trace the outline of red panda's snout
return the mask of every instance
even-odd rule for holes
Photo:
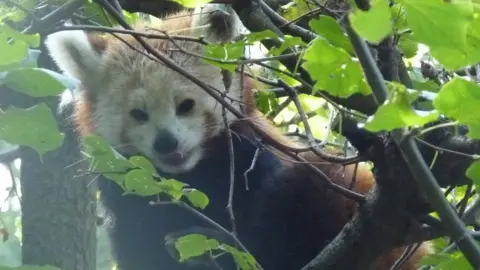
[[[163,129],[161,129],[157,134],[154,141],[153,147],[156,152],[160,155],[162,155],[166,156],[177,150],[179,144],[178,140],[172,133],[167,130]]]
[[[154,141],[153,146],[155,153],[160,161],[166,164],[173,166],[180,166],[185,163],[191,154],[191,151],[182,151],[182,149],[179,149],[179,141],[174,134],[165,129],[161,129],[157,134]]]

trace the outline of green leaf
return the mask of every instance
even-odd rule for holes
[[[287,3],[279,8],[277,11],[281,16],[290,21],[302,16],[306,13],[310,11],[311,11],[312,7],[310,3],[305,0],[295,0],[291,1],[286,1]]]
[[[219,242],[214,239],[209,239],[205,236],[200,234],[188,234],[190,235],[183,236],[178,238],[175,243],[175,247],[180,255],[180,262],[187,260],[192,257],[200,256],[211,250],[219,248]]]
[[[398,47],[403,53],[406,58],[411,58],[415,57],[418,51],[418,42],[415,41],[411,39],[411,35],[409,34],[404,34],[400,37]]]
[[[111,147],[106,141],[106,140],[98,136],[94,135],[91,135],[82,137],[83,139],[83,144],[85,152],[87,155],[92,157],[103,156],[110,158],[115,158],[115,155]]]
[[[402,31],[409,29],[408,24],[406,18],[407,17],[404,9],[402,4],[395,3],[390,9],[392,21],[393,21],[393,27],[395,28],[396,32],[404,32]]]
[[[6,36],[10,36],[9,37],[14,39],[17,41],[19,40],[24,42],[30,46],[30,47],[37,48],[40,46],[40,36],[38,33],[34,34],[26,34],[19,32],[8,25],[4,23],[0,23],[0,32]]]
[[[431,55],[437,59],[444,66],[449,69],[456,69],[480,60],[480,53],[478,52],[478,44],[479,36],[474,34],[478,25],[473,26],[474,20],[472,4],[469,0],[454,1],[432,0],[425,0],[421,1],[411,0],[401,0],[408,15],[407,18],[408,24],[412,31],[415,40],[430,47]],[[475,59],[471,59],[473,55]],[[474,48],[477,48],[476,52]]]
[[[462,62],[455,66],[462,66],[477,64],[480,60],[480,17],[478,13],[474,16],[474,20],[470,22],[469,26],[467,28],[467,35],[466,39],[467,41],[467,45],[466,49],[467,55],[462,59],[463,63]]]
[[[122,157],[117,157],[111,146],[102,138],[98,136],[95,135],[83,136],[84,155],[90,160],[91,164],[90,169],[102,174],[105,177],[117,183],[122,187],[124,187],[125,175],[129,169],[133,169],[132,164]]]
[[[127,172],[125,176],[125,189],[127,194],[132,193],[143,196],[150,196],[158,194],[164,190],[153,178],[151,173],[149,171],[141,169],[134,169]]]
[[[15,90],[33,97],[38,97],[55,96],[61,93],[66,87],[49,74],[49,70],[38,68],[22,68],[9,71],[3,82],[5,84],[9,87]]]
[[[185,7],[190,8],[194,8],[202,4],[205,4],[210,2],[213,0],[169,0],[175,2],[176,2]]]
[[[352,46],[347,36],[345,35],[337,21],[333,18],[325,15],[321,15],[318,19],[313,19],[309,21],[309,25],[313,31],[327,40],[334,45],[342,48],[346,51],[351,55],[354,55],[354,51]]]
[[[4,66],[13,64],[23,60],[28,56],[28,44],[21,40],[16,40],[13,42],[8,42],[9,36],[4,33],[0,32],[0,66]]]
[[[475,186],[475,190],[478,192],[480,192],[480,161],[477,160],[470,165],[466,172],[467,177],[469,177],[473,182]]]
[[[408,93],[403,85],[395,83],[392,83],[388,85],[392,89],[391,96],[384,104],[379,107],[373,116],[371,116],[365,124],[365,129],[374,132],[385,131],[389,131],[400,128],[407,127],[419,127],[437,119],[439,115],[437,111],[426,112],[420,113],[415,111],[411,108],[410,104],[419,93]]]
[[[431,242],[433,245],[434,250],[442,250],[446,248],[449,244],[448,239],[444,238],[438,238],[431,241]]]
[[[438,47],[431,47],[430,50],[431,55],[436,58],[439,62],[449,69],[454,70],[462,68],[469,65],[477,64],[480,60],[480,17],[475,15],[475,19],[469,23],[467,27],[466,46],[464,50],[448,48]]]
[[[299,94],[298,97],[301,104],[303,108],[306,112],[309,112],[317,110],[323,106],[326,103],[324,99],[310,95],[304,94]],[[292,109],[296,111],[296,107],[292,102],[290,105]]]
[[[479,86],[472,82],[467,81],[458,77],[457,77],[443,85],[433,102],[434,107],[441,113],[449,117],[454,118],[461,123],[466,125],[469,127],[469,131],[468,135],[473,138],[478,139],[480,138],[480,114],[477,113],[480,102],[480,86]]]
[[[41,156],[45,153],[61,146],[65,137],[58,129],[57,122],[50,109],[46,104],[42,103],[27,109],[21,109],[11,106],[4,112],[0,112],[0,139],[4,140],[12,144],[17,144],[31,147],[37,151]]]
[[[371,6],[369,10],[365,11],[357,9],[352,13],[349,16],[352,28],[362,37],[372,43],[376,44],[380,43],[383,39],[392,33],[392,29],[391,14],[389,7],[388,1],[382,0],[374,0],[370,2]]]
[[[205,47],[206,53],[205,51],[206,57],[213,58],[221,60],[236,60],[240,59],[243,55],[246,44],[244,40],[233,43],[225,44],[210,44]],[[230,71],[235,73],[235,69],[238,64],[223,63],[215,61],[205,60],[207,62],[211,64]]]
[[[209,202],[209,200],[206,194],[198,190],[194,189],[186,189],[184,193],[188,200],[196,207],[201,209],[205,209]]]
[[[1,85],[1,80],[3,80],[6,76],[8,72],[9,71],[20,68],[35,68],[37,67],[38,57],[40,56],[41,52],[40,50],[36,49],[28,49],[27,52],[28,56],[20,61],[12,63],[13,64],[4,65],[0,65],[0,83]],[[59,76],[63,76],[66,77],[65,75],[49,70],[47,71],[51,74],[59,74]]]
[[[256,32],[252,32],[245,35],[245,41],[250,45],[256,42],[262,41],[266,39],[277,39],[278,37],[278,35],[274,32],[270,30],[262,30],[264,31]]]
[[[156,173],[156,170],[154,166],[149,160],[142,156],[132,156],[134,157],[130,157],[129,160],[131,164],[140,168],[144,170],[148,173],[152,175]]]
[[[234,258],[234,259],[238,265],[239,265],[242,270],[257,270],[258,268],[256,265],[256,261],[254,257],[250,254],[239,250],[231,246],[226,244],[222,244],[220,247],[221,249],[226,251],[230,253]]]
[[[429,255],[423,258],[420,263],[422,265],[433,265],[432,270],[449,270],[453,269],[458,270],[473,270],[470,264],[461,251],[457,251],[451,254],[443,253],[444,252]]]
[[[281,72],[274,71],[270,71],[272,72],[272,77],[274,78],[278,78],[282,80],[288,85],[292,87],[301,85],[301,83],[290,76],[285,74]],[[272,66],[275,67],[280,70],[283,71],[289,72],[289,70],[282,64],[278,61],[272,61]]]
[[[314,86],[314,91],[320,90],[324,90],[336,96],[345,98],[350,96],[355,93],[366,95],[372,92],[365,80],[363,74],[360,64],[353,61],[349,54],[344,50],[330,44],[325,40],[320,38],[315,40],[311,46],[306,51],[303,58],[306,62],[302,65],[305,69],[316,82]]]
[[[122,10],[122,12],[127,22],[131,25],[133,25],[137,23],[137,21],[141,20],[139,13],[131,13],[124,10]]]
[[[0,1],[0,21],[5,21],[10,20],[14,22],[20,22],[25,19],[28,14],[21,9],[15,6],[10,5],[5,1]],[[34,0],[16,0],[14,1],[27,10],[31,10],[35,7],[36,1]]]
[[[278,106],[277,98],[273,92],[265,91],[257,91],[255,94],[255,99],[257,107],[262,113],[266,114],[268,113]]]
[[[165,192],[171,196],[174,201],[177,201],[181,199],[181,198],[184,194],[184,187],[187,186],[186,184],[174,179],[166,179],[159,182],[158,181],[158,185],[163,189],[163,192]]]
[[[115,23],[115,19],[114,19],[106,12],[105,12],[99,4],[93,1],[86,1],[84,5],[84,13],[86,17],[87,17],[94,22],[95,22],[104,26],[114,26],[111,24]]]
[[[306,43],[299,37],[292,36],[288,35],[285,35],[283,38],[283,42],[282,42],[280,47],[274,47],[270,49],[269,53],[274,56],[279,55],[285,51],[287,49],[291,47],[298,46],[306,47]]]
[[[407,18],[408,24],[415,34],[418,40],[430,46],[434,47],[438,46],[443,47],[453,48],[457,47],[461,48],[465,48],[466,40],[466,27],[473,14],[471,7],[464,1],[422,0],[424,1],[408,0],[401,0],[408,15]]]
[[[427,90],[433,92],[438,92],[440,88],[440,86],[434,82],[434,81],[427,78],[424,78],[419,69],[417,70],[413,70],[408,72],[408,74],[411,78],[414,88],[414,89],[419,90]]]
[[[99,4],[92,1],[87,1],[84,5],[84,13],[86,17],[95,22],[105,26],[113,26],[116,22],[114,18],[109,14],[103,10],[103,9]],[[134,25],[140,18],[139,13],[132,13],[122,10],[125,19],[130,25]]]

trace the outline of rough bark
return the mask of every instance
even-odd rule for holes
[[[22,263],[32,265],[51,265],[66,270],[96,270],[96,227],[95,204],[95,186],[88,177],[74,177],[82,163],[76,164],[81,158],[76,137],[69,131],[62,146],[54,151],[47,153],[40,159],[39,155],[32,149],[24,147],[20,148],[21,172],[22,242]],[[46,102],[55,113],[57,98],[53,98],[38,100],[5,88],[0,88],[0,106],[4,109],[10,105],[22,108],[28,108],[40,102]],[[63,122],[59,120],[61,130],[68,130]]]
[[[94,270],[96,266],[96,230],[94,188],[86,177],[74,178],[79,165],[69,166],[80,159],[79,152],[73,147],[77,147],[76,138],[68,135],[65,142],[61,148],[51,153],[46,154],[41,163],[37,153],[29,149],[24,148],[22,152],[21,180],[22,184],[22,201],[23,264],[42,265],[49,264],[68,270]]]

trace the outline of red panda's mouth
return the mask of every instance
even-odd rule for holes
[[[159,160],[166,164],[173,166],[178,166],[184,163],[189,159],[190,155],[190,151],[186,152],[185,152],[176,151],[169,154],[161,156],[159,156]]]

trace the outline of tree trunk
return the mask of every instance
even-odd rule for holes
[[[46,154],[41,163],[37,153],[29,149],[23,149],[21,171],[22,193],[22,221],[23,243],[22,249],[23,257],[23,264],[42,265],[48,264],[59,267],[64,270],[96,270],[96,231],[94,185],[88,183],[92,180],[88,177],[75,177],[79,165],[71,165],[78,162],[81,158],[77,149],[78,145],[74,136],[68,135],[64,144],[60,149]]]
[[[22,246],[22,263],[32,265],[50,265],[58,267],[64,270],[96,270],[96,201],[95,196],[96,186],[91,176],[74,177],[78,174],[78,169],[85,165],[80,154],[78,140],[69,127],[59,118],[60,129],[66,132],[65,141],[60,148],[45,154],[41,161],[38,154],[30,148],[22,147],[20,157],[22,162],[21,169],[21,195],[23,245]],[[28,108],[43,101],[50,105],[54,113],[58,97],[39,100],[5,88],[0,88],[0,107],[6,108],[10,104],[20,108]]]

